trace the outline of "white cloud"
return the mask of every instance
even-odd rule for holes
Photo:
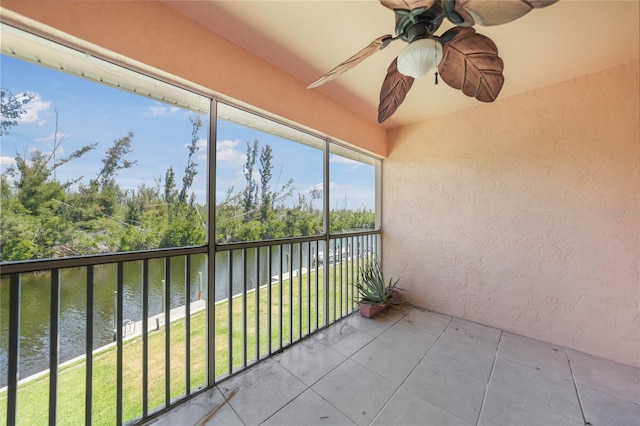
[[[202,153],[196,158],[201,159],[206,159],[207,157],[207,140],[202,138],[198,140],[197,139],[196,144],[197,152]],[[184,144],[184,147],[189,148],[191,144],[191,143],[187,144]]]
[[[239,145],[240,141],[238,139],[234,140],[226,140],[218,141],[217,144],[217,148],[219,152],[222,149],[232,149]]]
[[[149,111],[151,116],[162,116],[166,115],[167,111],[167,108],[158,104],[157,104],[150,107],[149,106]]]
[[[48,112],[51,106],[51,102],[46,102],[42,100],[38,94],[34,94],[33,100],[24,105],[25,114],[21,117],[18,121],[22,123],[34,123],[41,127],[47,121],[40,117],[40,114]],[[25,94],[21,94],[16,96],[19,98],[26,95]]]
[[[0,156],[0,166],[8,166],[16,164],[15,159],[14,157],[4,156]]]
[[[149,107],[147,115],[156,116],[164,116],[174,114],[181,110],[177,107],[168,107],[157,101],[154,105]]]
[[[199,150],[206,150],[208,143],[206,139],[202,138],[196,142],[196,144]]]
[[[7,175],[5,176],[6,182],[10,185],[14,185],[16,181],[16,178],[13,176]]]
[[[342,170],[344,172],[349,172],[357,169],[361,166],[363,165],[363,164],[359,162],[345,157],[334,155],[332,155],[330,159],[331,164],[332,163],[341,164],[347,166],[352,166]]]
[[[240,140],[224,140],[222,141],[218,141],[216,145],[216,158],[218,163],[223,166],[230,167],[241,167],[245,163],[246,157],[245,153],[234,148],[236,148],[240,144]]]
[[[361,165],[363,164],[359,162],[345,157],[335,155],[331,155],[330,162],[335,163],[345,164],[354,165]]]
[[[300,192],[303,195],[308,196],[313,200],[322,200],[323,194],[323,183],[318,183],[318,184],[305,188]]]
[[[55,140],[60,141],[66,137],[68,135],[65,133],[60,132],[56,133],[52,133],[51,135],[41,138],[35,138],[34,141],[37,142],[52,142]]]

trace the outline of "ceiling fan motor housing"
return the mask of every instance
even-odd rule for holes
[[[400,9],[394,10],[396,19],[396,36],[409,43],[424,38],[431,38],[438,29],[446,15],[440,2],[436,2],[428,9],[422,8],[417,8],[410,11]]]

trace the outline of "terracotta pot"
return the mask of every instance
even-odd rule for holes
[[[365,303],[360,302],[358,303],[359,311],[360,315],[366,318],[371,318],[386,308],[386,305],[382,305]]]

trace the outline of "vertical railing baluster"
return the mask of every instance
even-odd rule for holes
[[[289,339],[288,343],[291,344],[293,341],[293,281],[294,283],[293,276],[293,244],[289,244],[288,268],[289,276]]]
[[[315,264],[315,306],[316,320],[315,329],[317,330],[320,326],[320,312],[319,299],[320,301],[319,294],[319,241],[315,241],[315,251],[316,255]]]
[[[344,269],[345,279],[345,297],[344,308],[347,315],[350,314],[349,303],[349,297],[350,291],[349,293],[350,282],[349,278],[350,252],[350,236],[345,239],[346,243],[346,248],[345,265]]]
[[[207,253],[207,262],[206,309],[206,322],[205,326],[206,332],[206,385],[211,388],[215,383],[217,361],[216,360],[216,326],[217,322],[216,317],[216,291],[215,286],[216,282],[215,275],[215,270],[217,262],[217,254],[215,250]],[[211,227],[211,222],[209,222]]]
[[[50,313],[50,332],[49,355],[49,426],[56,426],[57,417],[57,400],[58,378],[59,342],[59,325],[60,303],[60,272],[57,268],[51,270]]]
[[[171,257],[165,257],[165,284],[164,293],[165,307],[164,311],[165,327],[165,407],[170,406],[171,396],[171,339],[170,328],[171,294]]]
[[[353,287],[353,282],[351,272],[351,268],[353,263],[352,252],[352,247],[353,237],[347,237],[347,258],[345,267],[346,283],[346,310],[348,315],[352,312],[351,305],[352,307]]]
[[[246,248],[242,250],[243,272],[242,283],[243,281],[242,304],[242,346],[243,350],[242,355],[242,363],[244,369],[247,365],[247,299],[247,282],[248,278],[247,269],[247,250]]]
[[[355,285],[356,280],[355,271],[355,263],[357,260],[357,258],[354,258],[354,253],[355,241],[354,237],[350,237],[351,261],[351,266],[350,270],[351,274],[351,286],[350,284],[351,292],[351,297],[349,307],[349,312],[353,312],[355,304],[355,300],[357,296],[357,293]]]
[[[307,244],[307,304],[307,334],[310,334],[312,330],[311,325],[311,272],[312,274],[311,267],[312,263],[311,256],[311,240]]]
[[[325,252],[323,259],[323,298],[322,302],[323,318],[323,326],[330,324],[330,273],[329,269],[330,263],[330,257],[329,253],[330,249],[330,241],[328,238],[323,240],[324,244],[323,244]]]
[[[339,256],[340,262],[338,275],[339,277],[340,299],[340,317],[344,317],[344,296],[343,277],[344,249],[344,239],[340,237],[340,244],[339,248],[340,252],[340,258]]]
[[[333,321],[335,321],[337,317],[337,240],[333,239],[333,251],[334,255],[333,262],[333,316]]]
[[[233,330],[232,307],[233,283],[233,250],[228,251],[228,301],[227,305],[228,309],[228,330],[227,334],[228,344],[228,374],[231,374],[233,370],[233,348],[232,346],[233,342],[232,336]]]
[[[283,261],[284,263],[283,254],[283,246],[282,244],[279,246],[280,250],[280,260],[279,283],[279,347],[278,349],[282,348],[283,344],[283,268],[284,270]]]
[[[93,328],[94,306],[94,265],[88,265],[86,271],[86,327],[85,356],[86,360],[85,381],[85,425],[92,425],[92,398],[93,390],[92,386],[93,364]]]
[[[21,292],[20,285],[21,277],[19,273],[14,273],[10,275],[10,292],[9,313],[8,372],[7,419],[7,425],[16,425],[17,403],[17,387],[18,377],[19,355],[20,317]]]
[[[370,240],[369,235],[366,235],[362,238],[364,238],[366,248],[365,267],[369,267],[370,265],[371,249],[370,244]]]
[[[190,376],[191,368],[191,255],[189,254],[185,256],[185,355],[186,359],[185,366],[185,393],[188,397],[191,393],[191,374]]]
[[[369,263],[370,265],[373,264],[373,257],[374,253],[373,246],[373,236],[371,235],[367,235],[369,251],[368,249],[369,254],[368,259],[369,259]]]
[[[143,418],[148,415],[149,403],[148,387],[149,385],[148,364],[149,352],[149,341],[148,337],[149,327],[148,321],[149,313],[149,259],[143,259],[142,290],[142,368],[142,402]]]
[[[116,305],[116,319],[115,323],[117,356],[116,371],[116,424],[119,426],[123,424],[123,397],[122,393],[123,385],[123,332],[122,328],[123,318],[123,299],[124,281],[123,262],[117,262]]]
[[[366,235],[362,238],[364,238],[365,252],[365,267],[368,267],[370,262],[370,252],[369,237],[370,236]]]
[[[272,254],[273,246],[268,246],[267,255],[268,282],[267,287],[267,354],[271,356],[272,350],[272,274],[273,270],[272,265]]]
[[[256,346],[255,359],[256,361],[260,360],[260,288],[261,284],[260,273],[260,254],[261,248],[257,246],[256,251],[256,256],[255,263],[256,273],[255,296],[255,319],[256,341]]]
[[[302,243],[297,243],[299,253],[298,276],[298,339],[302,339],[302,318],[303,314],[302,307],[302,262],[303,257],[302,248]]]
[[[358,271],[359,275],[361,270],[362,271],[363,267],[364,257],[364,246],[362,236],[358,236]]]

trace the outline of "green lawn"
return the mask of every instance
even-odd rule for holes
[[[229,322],[229,300],[215,304],[215,377],[223,377],[229,373],[229,358],[233,372],[244,366],[243,347],[246,347],[247,364],[255,360],[258,349],[262,359],[269,351],[268,327],[268,308],[271,304],[271,352],[275,351],[316,330],[316,320],[319,327],[325,326],[323,307],[325,293],[322,288],[323,274],[322,268],[318,274],[319,290],[316,294],[316,276],[314,271],[291,280],[283,280],[281,296],[279,283],[271,285],[271,301],[268,300],[268,285],[247,293],[246,298],[235,296],[231,302],[231,328]],[[116,413],[116,348],[113,346],[93,356],[92,424],[115,425]],[[60,368],[58,379],[58,425],[76,425],[84,423],[86,362],[80,361]],[[142,416],[142,337],[135,337],[123,343],[123,420],[127,421]],[[43,376],[18,386],[17,416],[19,425],[45,425],[48,421],[49,375]],[[149,411],[165,404],[165,327],[149,332],[148,383]],[[169,329],[171,343],[170,356],[170,394],[172,400],[186,394],[186,353],[185,318],[171,323]],[[206,310],[191,314],[190,347],[190,370],[191,390],[205,385],[206,339]],[[343,264],[342,292],[340,286],[340,271],[329,267],[329,322],[335,321],[334,300],[338,307],[337,316],[345,315],[352,310],[352,289],[346,297],[347,272]],[[7,391],[0,393],[0,419],[6,419]],[[243,335],[245,316],[246,320],[246,344]],[[278,332],[282,320],[282,335]],[[229,332],[232,338],[230,351]],[[319,312],[315,309],[317,301]]]

